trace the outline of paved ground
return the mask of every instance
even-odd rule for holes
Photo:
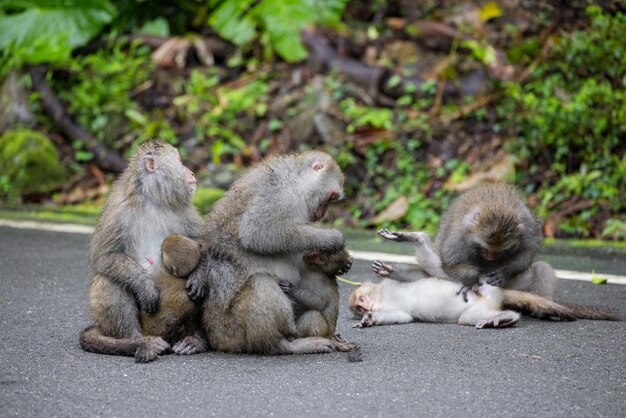
[[[338,328],[345,338],[359,342],[363,348],[364,362],[349,363],[344,353],[298,356],[259,356],[210,353],[187,357],[168,355],[151,364],[134,364],[133,359],[84,353],[78,346],[78,334],[89,322],[86,309],[86,293],[89,281],[86,259],[88,235],[0,228],[0,416],[212,416],[412,416],[452,417],[511,416],[626,416],[626,323],[584,321],[557,323],[524,318],[515,329],[483,330],[448,324],[415,324],[355,329],[344,302],[354,287],[341,283],[342,305]],[[626,285],[598,285],[574,281],[561,281],[558,298],[566,301],[611,306],[626,314]],[[365,262],[357,262],[347,278],[354,280],[375,280]]]

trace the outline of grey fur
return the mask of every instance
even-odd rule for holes
[[[338,230],[313,227],[310,222],[321,216],[331,197],[337,198],[342,195],[343,175],[334,160],[327,154],[318,152],[274,156],[251,168],[236,181],[207,217],[201,240],[203,252],[198,268],[189,278],[190,297],[200,299],[206,295],[203,305],[203,326],[212,348],[227,352],[272,353],[280,354],[325,352],[335,350],[345,351],[353,348],[347,344],[316,336],[301,338],[296,325],[292,302],[279,286],[280,279],[299,285],[302,278],[300,270],[304,253],[316,251],[336,252],[344,247],[344,238]]]
[[[435,246],[441,258],[443,269],[450,279],[462,283],[466,291],[477,283],[482,276],[488,284],[506,288],[515,288],[537,293],[549,298],[553,297],[554,283],[554,276],[549,274],[535,277],[530,280],[522,280],[517,278],[530,268],[542,241],[541,226],[512,186],[502,183],[494,183],[479,186],[462,194],[456,198],[444,216],[435,241]],[[499,258],[490,261],[482,255],[483,248],[495,249],[500,254]],[[539,272],[540,268],[533,270]]]
[[[170,347],[151,337],[143,337],[139,316],[140,312],[155,312],[159,305],[159,293],[154,281],[162,272],[161,244],[166,237],[173,234],[180,234],[191,237],[198,236],[201,220],[191,202],[192,191],[185,170],[178,157],[178,152],[171,145],[155,140],[142,144],[130,160],[128,167],[115,183],[92,236],[90,244],[90,260],[94,274],[89,293],[89,311],[95,324],[83,332],[81,339],[82,347],[89,351],[114,354],[118,345],[118,355],[129,355],[126,348],[134,345],[128,341],[136,340],[138,349],[133,353],[138,361],[149,361]],[[150,165],[155,170],[147,170]]]

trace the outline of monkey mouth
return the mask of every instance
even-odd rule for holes
[[[312,221],[314,222],[318,221],[324,217],[329,205],[332,201],[337,200],[340,196],[340,194],[336,192],[332,192],[328,197],[326,201],[321,204],[314,212],[312,217]]]
[[[496,251],[491,250],[487,249],[483,249],[483,258],[488,261],[493,261],[497,259],[499,255],[500,254]]]

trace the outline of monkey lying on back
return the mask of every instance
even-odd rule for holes
[[[80,342],[85,350],[98,353],[134,356],[137,362],[149,362],[168,350],[171,343],[176,354],[190,354],[206,350],[207,344],[196,331],[197,322],[189,319],[199,314],[193,302],[180,296],[185,296],[184,280],[168,276],[162,269],[161,246],[167,236],[177,234],[192,237],[198,236],[201,221],[191,201],[196,182],[193,173],[181,164],[178,151],[170,145],[159,141],[150,141],[141,145],[130,160],[128,167],[114,184],[90,242],[90,259],[94,274],[89,293],[89,308],[94,324],[82,332]],[[176,249],[166,246],[166,255],[172,253],[172,266],[184,271],[197,262],[192,257],[187,267],[177,257]],[[178,237],[171,242],[193,255],[192,247],[197,244]]]
[[[528,292],[498,288],[484,283],[478,286],[475,293],[468,293],[466,302],[457,291],[458,285],[451,281],[434,277],[428,277],[442,274],[439,259],[427,234],[420,232],[402,233],[383,230],[378,234],[393,240],[410,242],[416,245],[418,262],[423,270],[399,273],[397,267],[377,260],[372,264],[372,268],[379,276],[392,278],[378,284],[366,283],[353,292],[349,300],[349,307],[356,314],[363,316],[357,327],[418,321],[431,322],[454,322],[464,325],[472,325],[478,328],[511,326],[519,321],[520,315],[517,311],[526,313],[531,316],[546,319],[551,318],[568,321],[579,319],[591,319],[620,320],[619,314],[610,309],[568,304],[561,304]]]

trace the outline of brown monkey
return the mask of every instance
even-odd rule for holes
[[[494,183],[481,185],[462,194],[456,198],[444,216],[435,240],[435,246],[440,257],[443,270],[451,280],[462,283],[461,291],[465,299],[468,290],[477,285],[480,277],[485,276],[486,283],[496,286],[533,292],[549,298],[553,295],[556,279],[551,269],[547,270],[543,264],[535,267],[536,275],[529,271],[542,240],[541,226],[512,186],[502,183]]]
[[[141,145],[131,158],[128,167],[115,183],[92,236],[90,244],[90,259],[94,275],[89,293],[89,304],[90,314],[95,324],[81,333],[81,345],[85,350],[99,353],[135,356],[136,362],[150,361],[169,349],[169,344],[158,335],[146,336],[142,330],[139,312],[153,313],[159,308],[159,291],[153,279],[162,274],[161,245],[167,236],[174,234],[196,237],[200,229],[201,221],[191,201],[196,183],[193,173],[181,164],[177,150],[170,145],[159,141],[150,141]],[[196,341],[187,340],[174,346],[174,351],[180,354],[200,351],[207,346],[201,344],[194,349],[188,347]]]
[[[332,157],[322,152],[307,152],[302,154],[280,155],[271,157],[250,169],[236,181],[207,217],[201,240],[203,252],[199,266],[188,279],[190,297],[199,298],[209,291],[202,307],[204,328],[211,347],[219,351],[280,354],[349,351],[355,347],[351,344],[317,336],[300,338],[291,301],[279,286],[279,280],[287,280],[297,286],[301,281],[302,258],[304,254],[318,251],[333,253],[344,248],[344,238],[338,230],[313,227],[310,223],[322,219],[330,202],[342,196],[343,175]]]
[[[335,338],[336,325],[339,309],[339,291],[336,276],[347,273],[351,267],[353,261],[345,248],[335,253],[315,251],[303,255],[304,268],[301,272],[302,277],[298,286],[288,280],[279,280],[279,287],[295,302],[294,309],[298,334],[301,337],[321,336],[327,338]]]
[[[181,280],[189,275],[196,266],[200,258],[200,246],[195,240],[179,235],[174,235],[165,239],[162,248],[163,270],[154,280],[160,297],[158,310],[154,313],[140,312],[140,320],[143,334],[162,337],[165,341],[173,346],[173,350],[178,354],[192,354],[206,351],[208,347],[201,331],[200,307],[189,298],[186,288],[186,280]]]

